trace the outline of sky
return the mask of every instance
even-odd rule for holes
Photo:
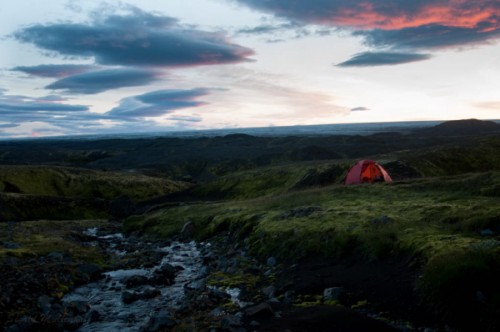
[[[2,0],[0,17],[0,138],[35,137],[90,134],[155,132],[208,129],[351,123],[466,119],[500,119],[500,1],[496,0],[217,0],[132,0],[126,1]]]

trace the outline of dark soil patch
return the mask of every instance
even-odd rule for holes
[[[323,331],[336,332],[347,332],[362,331],[383,332],[398,331],[398,330],[382,322],[367,317],[348,309],[338,306],[323,305],[304,308],[297,308],[283,314],[281,318],[275,318],[265,321],[261,321],[261,325],[255,331],[291,331],[295,332],[304,331],[312,331],[319,332]]]
[[[293,289],[296,294],[303,294],[322,295],[325,288],[334,287],[343,287],[347,295],[345,301],[345,305],[353,305],[360,301],[367,301],[369,310],[378,313],[390,313],[390,319],[407,320],[417,325],[427,326],[432,325],[434,319],[427,308],[421,304],[415,290],[415,283],[419,274],[419,269],[407,258],[393,258],[382,260],[370,260],[352,257],[339,260],[314,257],[305,260],[300,263],[284,269],[279,281],[282,289]]]

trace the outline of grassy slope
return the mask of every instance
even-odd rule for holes
[[[0,166],[0,192],[13,192],[49,196],[79,197],[111,199],[121,196],[127,196],[135,201],[151,198],[187,188],[185,183],[131,173],[105,172],[63,167],[25,166]]]
[[[108,172],[53,166],[0,166],[0,221],[21,220],[52,219],[52,220],[106,218],[112,216],[122,216],[135,203],[188,188],[190,184],[167,179],[131,173]]]
[[[489,139],[474,147],[463,148],[449,147],[420,152],[418,156],[406,155],[406,162],[422,174],[436,176],[385,184],[364,185],[346,187],[338,184],[339,176],[328,186],[296,189],[296,184],[310,172],[312,166],[277,166],[228,175],[213,182],[194,189],[191,193],[205,199],[211,195],[225,200],[211,203],[185,205],[151,212],[144,215],[130,217],[124,224],[127,231],[139,231],[167,237],[177,233],[187,220],[195,223],[199,240],[219,233],[227,232],[243,241],[252,254],[265,258],[271,255],[287,261],[296,261],[311,255],[338,257],[349,255],[360,255],[368,259],[383,259],[388,256],[409,255],[421,261],[422,277],[416,281],[420,294],[442,314],[459,315],[464,310],[474,316],[495,317],[492,313],[500,308],[500,291],[497,280],[500,276],[500,242],[495,237],[481,235],[481,231],[500,233],[500,176],[499,167],[500,149],[496,149],[498,139]],[[332,163],[317,164],[318,174],[320,169],[333,169]],[[477,304],[478,291],[485,297],[485,303]],[[442,176],[450,166],[452,175]]]
[[[107,220],[73,220],[57,221],[41,220],[39,221],[28,221],[20,223],[0,223],[0,241],[5,242],[10,242],[18,244],[20,248],[10,248],[0,247],[0,262],[8,256],[17,257],[31,257],[42,256],[52,252],[56,252],[67,253],[76,259],[88,262],[103,264],[103,259],[102,254],[97,247],[83,247],[75,242],[71,237],[72,234],[78,234],[91,227],[104,227],[108,224]]]

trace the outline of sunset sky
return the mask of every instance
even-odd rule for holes
[[[500,119],[500,0],[363,0],[135,0],[131,1],[1,0],[0,12],[0,138],[113,133],[171,131],[199,129],[345,123],[461,119],[465,118]]]

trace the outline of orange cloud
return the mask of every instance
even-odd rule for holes
[[[375,29],[390,30],[416,27],[433,24],[451,27],[470,28],[477,28],[486,25],[482,31],[491,31],[500,28],[500,6],[492,4],[471,8],[463,1],[451,1],[447,4],[429,4],[416,9],[416,11],[412,12],[405,10],[383,11],[379,8],[375,7],[372,3],[364,2],[353,8],[340,8],[326,16],[321,17],[317,17],[317,23],[324,24],[358,28],[359,29]]]

